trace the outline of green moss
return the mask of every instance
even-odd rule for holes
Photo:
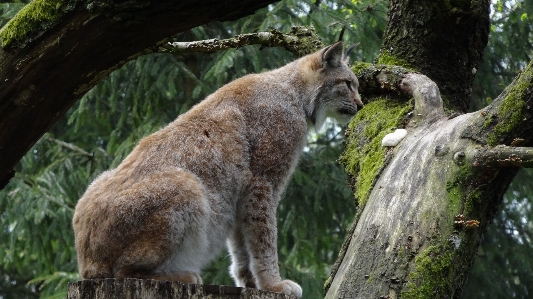
[[[457,274],[464,270],[457,266],[457,261],[461,259],[461,254],[451,247],[449,242],[446,236],[450,236],[454,230],[453,223],[453,219],[445,220],[445,225],[440,228],[439,235],[442,236],[432,240],[432,245],[420,253],[415,259],[415,263],[414,268],[409,275],[409,280],[402,291],[401,298],[406,299],[439,298],[448,297],[455,292]],[[472,206],[480,201],[482,195],[480,191],[471,187],[471,178],[475,175],[470,164],[461,165],[453,179],[449,180],[446,184],[446,188],[448,193],[448,215],[452,215],[463,214],[468,215],[472,210]],[[469,242],[469,238],[462,238],[463,245]]]
[[[374,272],[371,272],[371,273],[368,278],[367,281],[367,283],[369,283],[373,281],[374,276]]]
[[[381,53],[378,57],[377,62],[378,64],[382,64],[400,66],[405,68],[409,70],[413,70],[413,66],[406,61],[408,60],[401,59],[388,53],[386,51]]]
[[[375,65],[372,64],[363,62],[357,62],[353,64],[351,68],[354,73],[356,76],[362,73],[370,67]]]
[[[459,214],[462,206],[462,192],[459,187],[455,187],[449,190],[448,191],[448,200],[449,198],[448,207],[448,215],[455,215]]]
[[[449,289],[453,286],[452,279],[453,275],[449,274],[452,269],[453,252],[445,246],[441,245],[435,245],[429,247],[420,254],[415,260],[415,269],[409,275],[409,280],[402,292],[401,298],[406,299],[416,299],[439,298],[446,294],[449,294]]]
[[[459,171],[453,180],[448,181],[446,185],[448,194],[448,201],[449,199],[448,208],[448,215],[455,215],[460,214],[463,206],[463,200],[464,196],[467,191],[467,183],[472,173],[471,167],[465,163],[459,170]]]
[[[493,115],[488,115],[483,125],[484,128],[488,128],[490,126],[494,123],[495,116]]]
[[[400,127],[402,121],[405,116],[412,108],[410,104],[398,102],[388,99],[379,99],[366,105],[356,116],[350,124],[347,131],[349,136],[347,147],[340,160],[349,175],[355,179],[355,195],[360,206],[364,206],[369,196],[378,172],[383,165],[387,148],[381,147],[381,141],[385,135],[392,132],[395,128]]]
[[[447,189],[449,202],[448,207],[448,215],[455,215],[459,214],[470,215],[474,212],[475,206],[482,203],[484,195],[479,187],[473,188],[471,184],[472,179],[471,178],[476,176],[471,166],[468,164],[462,165],[458,173],[455,178],[447,183]]]
[[[62,6],[65,0],[34,0],[27,5],[12,19],[0,30],[0,36],[2,40],[2,48],[17,43],[24,44],[22,41],[28,37],[29,33],[47,29],[57,22],[59,18],[63,13]]]
[[[300,57],[309,54],[313,53],[323,47],[323,45],[314,28],[305,26],[293,26],[288,34],[292,35],[297,36],[299,41],[296,45],[288,48],[290,51],[296,54]],[[282,38],[281,44],[288,42]],[[293,51],[290,50],[293,49]]]
[[[404,248],[403,246],[399,246],[401,247],[399,248],[397,253],[397,257],[400,258],[403,256],[404,252]]]
[[[323,288],[326,292],[328,290],[331,285],[332,281],[333,281],[333,277],[334,276],[330,275],[329,276],[325,282],[323,286]]]
[[[509,135],[508,132],[514,130],[521,125],[526,118],[526,113],[527,107],[525,93],[532,87],[533,77],[533,63],[530,63],[528,66],[518,79],[511,87],[498,109],[497,115],[498,117],[498,122],[487,136],[487,141],[489,145],[494,146],[500,143],[500,140]]]
[[[468,215],[472,213],[474,208],[475,204],[481,204],[483,199],[483,194],[480,189],[475,189],[468,193],[468,194],[465,201],[463,214]]]

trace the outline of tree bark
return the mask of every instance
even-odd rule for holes
[[[429,78],[397,67],[359,64],[354,69],[361,81],[361,92],[370,99],[348,128],[349,138],[347,150],[342,159],[353,179],[359,208],[351,233],[326,285],[328,298],[459,298],[469,270],[475,258],[482,234],[493,219],[504,193],[519,167],[530,165],[533,140],[533,63],[529,65],[515,81],[488,107],[480,111],[460,115],[467,105],[474,72],[485,44],[488,27],[485,23],[488,16],[487,1],[455,1],[462,6],[446,12],[433,1],[401,1],[391,0],[389,13],[390,19],[380,60],[384,61],[384,49],[392,48],[393,59],[387,61],[426,73]],[[381,148],[380,141],[391,129],[405,127],[409,133],[395,148]],[[469,17],[468,23],[456,17],[458,10]],[[425,16],[437,12],[442,14],[435,20],[427,20]],[[447,103],[441,100],[439,89],[443,90]],[[435,49],[435,40],[442,42],[441,49]],[[522,148],[511,148],[518,142]],[[438,21],[443,29],[437,32]],[[414,105],[410,104],[409,99],[414,98]],[[465,34],[459,33],[461,25]]]
[[[295,299],[295,297],[284,294],[264,291],[254,289],[228,286],[184,284],[177,282],[150,280],[144,280],[129,278],[122,280],[109,279],[95,280],[86,280],[70,283],[68,286],[68,299],[155,299],[164,298],[183,299],[206,298],[232,299],[236,298],[245,299],[263,298],[274,299]]]
[[[489,9],[490,1],[469,1],[390,0],[388,14],[389,20],[378,60],[379,63],[401,65],[412,68],[426,75],[437,83],[442,94],[446,107],[457,111],[466,112],[469,106],[469,99],[477,66],[488,41],[489,25]]]
[[[14,166],[39,138],[84,94],[109,73],[126,62],[142,54],[157,50],[157,43],[171,36],[207,22],[233,20],[248,15],[274,1],[270,0],[252,1],[233,0],[225,1],[147,1],[137,0],[117,3],[112,1],[82,1],[38,0],[30,3],[9,22],[0,32],[1,41],[0,56],[0,188],[4,187],[12,175]]]
[[[248,45],[262,45],[271,47],[282,46],[290,52],[300,57],[314,52],[321,48],[323,45],[319,37],[315,34],[314,28],[302,26],[294,26],[288,34],[284,34],[274,28],[269,32],[263,32],[243,34],[227,39],[220,40],[216,39],[188,42],[177,42],[169,43],[160,47],[159,52],[180,53],[188,53],[192,52],[211,53],[232,48],[236,48]]]

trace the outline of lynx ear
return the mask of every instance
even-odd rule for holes
[[[322,59],[322,63],[323,67],[329,66],[333,67],[337,67],[341,65],[343,56],[343,43],[344,42],[340,41],[336,43],[323,49]]]
[[[345,53],[343,59],[343,61],[347,62],[349,60],[349,56],[352,51],[360,44],[358,43],[354,44],[353,44],[349,47],[348,48]]]

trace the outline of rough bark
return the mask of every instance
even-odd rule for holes
[[[103,1],[35,0],[26,7],[0,31],[1,42],[0,55],[0,188],[4,186],[13,174],[12,168],[40,137],[85,93],[109,73],[142,53],[147,53],[158,48],[156,44],[164,39],[193,27],[213,21],[233,20],[248,15],[274,1],[273,0],[251,1],[234,0],[222,1],[205,0],[201,1],[154,1],[136,0],[124,2]]]
[[[359,64],[354,67],[368,102],[350,125],[348,147],[342,159],[353,179],[357,199],[360,207],[349,237],[327,284],[327,298],[460,298],[461,290],[477,252],[482,235],[494,217],[504,193],[519,167],[531,165],[531,145],[533,141],[533,63],[529,65],[511,85],[488,107],[480,111],[459,115],[467,106],[468,93],[472,81],[460,82],[472,74],[472,64],[451,70],[442,65],[453,62],[452,53],[469,55],[469,64],[479,49],[472,41],[478,38],[480,32],[470,30],[471,39],[458,35],[456,45],[449,45],[455,34],[447,28],[440,32],[443,50],[434,49],[434,25],[427,24],[422,16],[423,23],[414,28],[391,21],[387,34],[418,30],[426,37],[413,40],[408,35],[401,38],[406,49],[393,52],[395,61],[412,69],[416,69],[443,85],[458,86],[455,91],[444,86],[448,103],[442,103],[438,90],[441,86],[422,76],[397,67]],[[436,11],[432,1],[391,1],[389,15],[410,14],[407,19],[425,10]],[[409,133],[395,148],[380,148],[380,141],[392,128],[405,127]],[[445,82],[436,75],[449,72]],[[446,51],[454,52],[441,58],[438,54]],[[456,14],[444,14],[452,22]],[[397,37],[387,36],[388,44]],[[478,1],[471,1],[474,8]]]
[[[238,48],[247,45],[259,45],[273,47],[279,46],[285,48],[290,52],[300,57],[314,52],[321,48],[323,45],[319,38],[312,27],[296,26],[291,28],[290,34],[284,34],[277,30],[273,29],[269,32],[263,32],[244,34],[239,35],[229,39],[213,39],[200,41],[186,42],[175,42],[160,46],[159,52],[180,53],[200,52],[201,53],[211,53],[232,48]]]
[[[161,299],[165,298],[182,299],[205,298],[234,299],[232,298],[250,299],[257,298],[280,299],[295,299],[295,297],[279,293],[275,293],[254,289],[228,286],[184,284],[177,282],[150,280],[129,279],[120,280],[111,279],[95,280],[86,280],[70,283],[68,286],[68,299]]]
[[[419,0],[390,0],[388,13],[389,21],[386,30],[378,63],[401,65],[412,68],[426,75],[438,84],[447,108],[463,112],[467,111],[473,80],[484,49],[488,41],[489,25],[489,9],[490,1],[472,0],[444,1]]]
[[[480,149],[479,144],[471,139],[461,137],[477,117],[478,112],[451,118],[445,117],[437,88],[428,80],[412,79],[411,75],[407,75],[396,88],[409,90],[416,100],[414,116],[406,127],[408,135],[397,147],[388,150],[389,162],[377,178],[354,228],[349,245],[339,266],[326,298],[409,298],[459,298],[460,290],[466,279],[468,270],[473,262],[482,233],[490,222],[505,190],[514,174],[515,170],[479,169],[474,165],[475,158]],[[364,109],[354,126],[365,125]]]

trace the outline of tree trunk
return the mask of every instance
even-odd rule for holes
[[[0,32],[1,43],[0,54],[0,190],[14,174],[13,167],[43,134],[84,94],[109,73],[135,57],[158,48],[156,44],[166,38],[199,25],[218,20],[232,20],[248,15],[275,0],[247,1],[212,1],[130,1],[117,3],[110,1],[72,1],[40,0],[31,2],[12,19]]]
[[[184,284],[177,282],[150,280],[144,280],[129,278],[122,280],[109,279],[97,280],[84,280],[68,284],[68,299],[161,299],[165,298],[182,299],[207,298],[232,299],[252,299],[257,298],[280,299],[295,299],[295,297],[284,294],[268,292],[255,289],[227,286]]]
[[[389,20],[378,60],[379,63],[400,65],[414,69],[424,74],[437,83],[447,108],[462,112],[467,111],[477,66],[488,41],[489,25],[489,9],[490,1],[468,1],[390,0],[388,14]]]
[[[371,98],[350,125],[348,148],[342,159],[354,181],[359,208],[351,233],[326,285],[328,298],[460,298],[461,290],[474,259],[483,233],[492,220],[505,192],[518,167],[531,165],[532,148],[514,148],[507,145],[531,146],[533,142],[533,98],[531,86],[533,82],[533,64],[529,65],[515,82],[492,104],[481,111],[460,115],[444,110],[439,91],[440,86],[448,102],[444,107],[460,112],[465,110],[473,78],[488,32],[486,21],[488,17],[488,1],[455,1],[468,4],[454,7],[431,1],[394,1],[390,2],[390,19],[380,60],[384,61],[384,55],[394,54],[388,62],[398,61],[411,70],[382,66],[356,65],[354,69],[361,81],[361,92]],[[395,147],[387,148],[381,147],[381,139],[393,129],[398,127],[407,128],[407,136]],[[414,69],[420,70],[439,84],[420,74],[408,73]],[[441,17],[428,19],[426,15],[438,13]],[[374,95],[378,93],[389,93],[387,98]],[[414,97],[414,110],[407,100]],[[434,42],[438,40],[445,43],[436,48]],[[393,49],[384,54],[383,49]]]

